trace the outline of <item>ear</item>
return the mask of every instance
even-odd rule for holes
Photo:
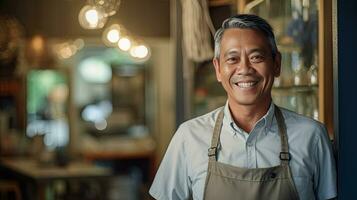
[[[216,77],[218,82],[221,82],[221,75],[220,66],[219,59],[215,58],[213,60],[213,64],[215,68]]]
[[[274,62],[274,75],[275,77],[279,77],[281,72],[281,54],[280,52],[276,52],[278,53],[275,55]]]

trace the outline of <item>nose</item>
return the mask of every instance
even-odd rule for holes
[[[237,74],[242,75],[248,75],[252,73],[253,69],[250,62],[249,63],[249,58],[246,56],[242,56],[240,61],[237,66]]]

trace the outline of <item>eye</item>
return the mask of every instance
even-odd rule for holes
[[[264,56],[263,55],[257,54],[258,55],[253,55],[250,57],[250,61],[253,63],[259,63],[264,61]]]
[[[237,57],[235,57],[231,56],[233,57],[228,57],[226,60],[227,63],[230,64],[234,64],[238,62],[239,58]]]

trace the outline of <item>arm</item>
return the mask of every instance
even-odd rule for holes
[[[314,153],[316,164],[316,169],[314,173],[314,189],[317,200],[318,199],[324,200],[329,199],[335,199],[337,195],[336,178],[336,170],[334,157],[332,149],[332,145],[330,141],[325,127],[321,125],[317,130],[316,139],[316,148]]]
[[[155,199],[162,200],[180,200],[189,199],[190,194],[191,182],[188,177],[187,164],[187,157],[185,151],[184,133],[180,127],[173,137],[170,143],[163,159],[158,170],[149,192]]]

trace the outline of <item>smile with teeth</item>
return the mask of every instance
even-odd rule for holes
[[[258,83],[255,81],[253,82],[241,82],[235,83],[238,87],[243,88],[249,88],[254,86]]]

